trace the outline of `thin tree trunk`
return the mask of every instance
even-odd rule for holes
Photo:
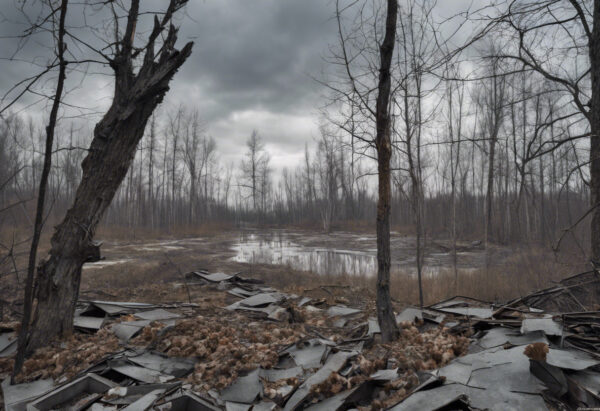
[[[377,234],[377,256],[378,266],[377,289],[377,314],[383,342],[389,342],[397,339],[399,335],[399,330],[397,326],[391,302],[390,289],[390,267],[391,263],[390,244],[390,214],[391,192],[391,175],[390,164],[392,152],[391,141],[390,97],[391,81],[390,67],[394,50],[396,26],[398,7],[397,0],[387,0],[386,30],[385,36],[380,48],[380,69],[376,107],[376,144],[378,159],[378,177]]]
[[[59,73],[56,91],[53,101],[48,124],[46,128],[46,140],[43,169],[40,182],[33,236],[30,250],[26,283],[24,292],[24,311],[18,341],[18,349],[13,370],[12,379],[20,372],[27,352],[27,345],[30,332],[30,325],[33,306],[33,289],[35,269],[37,257],[37,251],[43,225],[44,209],[48,177],[51,169],[53,144],[58,112],[64,87],[67,63],[64,58],[65,45],[64,41],[65,27],[65,21],[67,10],[68,0],[62,0],[60,8],[57,45],[59,64]]]
[[[595,208],[592,213],[591,230],[591,258],[596,262],[600,261],[600,208],[598,205],[600,202],[600,1],[594,1],[593,22],[593,29],[589,47],[591,71],[591,92],[590,129],[591,133],[590,138],[590,184],[591,206]]]

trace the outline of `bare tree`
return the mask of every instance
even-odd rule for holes
[[[47,187],[52,163],[52,153],[55,129],[66,77],[67,63],[65,57],[66,46],[64,41],[65,33],[65,22],[68,4],[68,0],[62,0],[57,10],[52,10],[51,17],[58,11],[59,20],[56,35],[56,47],[59,64],[58,80],[46,131],[46,141],[42,174],[40,178],[33,237],[31,242],[24,298],[24,309],[18,341],[18,349],[13,370],[13,377],[20,372],[26,355],[33,303],[34,279],[37,256],[37,251],[42,231]]]
[[[323,125],[320,128],[321,137],[318,143],[318,155],[317,168],[319,175],[322,207],[320,207],[320,214],[323,230],[328,233],[331,229],[331,224],[338,207],[338,186],[340,169],[341,164],[338,164],[336,153],[339,149],[335,135]]]
[[[253,212],[261,214],[263,205],[263,201],[265,193],[263,192],[265,187],[264,177],[268,174],[264,171],[268,169],[269,158],[268,154],[265,150],[264,144],[261,139],[256,130],[253,130],[251,135],[246,144],[247,147],[246,158],[242,163],[242,177],[244,181],[242,185],[250,190],[250,196],[252,200]]]
[[[178,30],[170,24],[173,13],[185,5],[186,0],[170,0],[165,13],[159,18],[155,17],[154,26],[142,47],[134,45],[136,25],[138,21],[140,0],[133,0],[127,14],[125,31],[119,35],[112,58],[106,57],[115,74],[114,97],[109,110],[96,125],[88,154],[82,164],[83,174],[72,206],[53,234],[48,258],[39,264],[36,294],[37,303],[30,334],[23,336],[22,345],[27,353],[59,336],[68,334],[72,331],[74,310],[78,295],[82,266],[94,246],[92,242],[96,228],[128,170],[149,118],[168,90],[169,81],[191,53],[192,43],[187,43],[181,51],[174,49]],[[168,32],[161,47],[155,52],[156,41],[169,24]],[[136,72],[134,66],[135,58],[143,52],[143,62]]]
[[[367,18],[367,10],[361,3],[355,8],[356,15],[353,26],[345,29],[342,12],[353,8],[357,3],[343,6],[336,0],[336,16],[338,28],[339,51],[334,51],[333,59],[335,64],[341,67],[340,81],[327,84],[334,94],[334,101],[350,105],[365,119],[357,130],[355,122],[333,121],[341,128],[351,133],[351,138],[357,138],[370,149],[374,149],[377,162],[378,189],[376,221],[377,241],[377,314],[383,341],[388,342],[398,338],[399,330],[395,320],[390,292],[390,270],[391,262],[390,239],[391,179],[391,167],[392,151],[391,130],[392,122],[390,110],[392,89],[392,62],[396,40],[396,27],[398,15],[398,0],[387,0],[385,14],[376,5]],[[383,40],[379,35],[382,15],[386,21]],[[377,60],[376,68],[372,63]]]
[[[485,239],[486,249],[489,242],[493,240],[492,226],[493,216],[493,200],[494,192],[496,149],[498,144],[498,140],[504,117],[505,105],[505,80],[495,46],[491,45],[486,53],[487,70],[485,71],[486,75],[486,79],[481,81],[481,88],[478,89],[477,97],[477,101],[481,115],[482,123],[480,127],[485,133],[485,141],[487,141],[487,152],[488,156],[487,163],[487,175],[485,215]]]
[[[525,72],[536,73],[550,82],[565,96],[570,99],[571,106],[566,116],[573,119],[575,112],[584,118],[588,127],[564,138],[548,142],[536,153],[536,157],[552,151],[564,145],[580,139],[589,137],[590,143],[589,160],[591,203],[590,209],[584,214],[591,214],[591,255],[593,260],[600,261],[600,6],[600,2],[596,1],[574,0],[562,1],[546,0],[541,1],[520,0],[510,2],[506,10],[501,10],[493,21],[504,34],[506,47],[498,57],[522,64]],[[559,121],[558,117],[553,121]]]
[[[392,154],[391,133],[390,99],[391,87],[391,66],[394,50],[398,7],[397,0],[387,0],[387,8],[385,30],[385,36],[380,46],[380,62],[377,99],[376,104],[376,134],[375,143],[377,151],[378,167],[378,184],[379,182],[377,213],[377,255],[378,265],[377,288],[377,310],[378,320],[382,333],[382,341],[387,342],[392,341],[398,338],[399,332],[391,302],[390,289],[390,267],[391,263],[390,242],[391,175],[390,167]]]

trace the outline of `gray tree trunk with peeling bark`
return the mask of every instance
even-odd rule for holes
[[[192,43],[187,43],[180,52],[174,48],[178,31],[171,25],[160,53],[155,54],[154,43],[156,39],[170,21],[173,12],[180,8],[187,0],[172,0],[160,23],[157,17],[146,48],[142,66],[134,73],[133,61],[136,54],[133,43],[139,10],[139,0],[134,0],[129,11],[126,29],[115,56],[110,63],[115,72],[115,87],[112,105],[94,129],[94,136],[87,156],[82,163],[83,174],[72,206],[61,223],[57,226],[51,240],[51,247],[48,258],[39,264],[36,292],[37,304],[30,333],[27,338],[27,349],[28,353],[54,339],[72,333],[74,308],[78,297],[82,266],[85,260],[98,224],[125,176],[134,157],[137,145],[143,135],[147,121],[168,90],[170,80],[191,53]]]
[[[390,163],[392,154],[390,109],[391,75],[390,70],[394,49],[398,7],[397,0],[387,0],[386,28],[384,40],[380,47],[380,69],[376,107],[376,144],[378,164],[378,197],[376,230],[377,234],[377,259],[378,265],[377,288],[377,297],[376,301],[378,322],[380,326],[383,343],[398,339],[399,333],[391,303],[390,286],[390,267],[391,263],[390,242],[391,175]]]

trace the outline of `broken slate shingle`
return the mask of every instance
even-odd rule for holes
[[[305,369],[310,369],[320,367],[323,360],[327,352],[327,346],[316,339],[308,341],[306,345],[302,347],[298,347],[294,345],[286,349],[284,352],[289,354],[292,358],[297,366],[299,366]]]
[[[356,355],[356,353],[343,352],[341,351],[330,356],[324,366],[304,382],[294,393],[284,406],[284,411],[292,411],[298,409],[298,408],[310,393],[312,387],[321,383],[327,379],[331,373],[340,371],[346,363],[348,359]]]
[[[2,382],[2,388],[5,406],[7,411],[11,411],[24,410],[26,403],[48,392],[53,388],[54,384],[53,379],[47,379],[39,380],[28,383],[14,385],[10,385],[10,378],[8,378]]]
[[[257,369],[246,376],[238,378],[233,384],[221,391],[221,399],[225,401],[237,403],[250,404],[254,402],[262,393],[262,384],[259,377],[259,370]]]
[[[543,331],[546,335],[555,336],[560,336],[563,334],[561,325],[557,323],[551,318],[537,318],[523,319],[521,327],[521,333],[524,334],[535,331]]]
[[[181,315],[162,309],[154,309],[156,310],[144,311],[135,313],[135,316],[143,320],[157,321],[162,320],[169,320],[174,319],[181,318]]]
[[[361,312],[361,310],[341,305],[335,305],[337,306],[332,306],[328,308],[327,313],[327,315],[331,317],[338,316],[346,316],[356,314]]]
[[[274,292],[272,293],[263,293],[254,295],[238,302],[241,306],[256,307],[267,306],[267,305],[280,302],[285,298],[285,294]]]
[[[408,307],[396,316],[396,321],[398,324],[402,322],[407,321],[413,322],[417,319],[423,319],[423,317],[422,310],[418,309],[419,308]]]
[[[582,370],[600,364],[600,361],[596,359],[584,352],[572,349],[570,350],[566,350],[551,348],[548,353],[546,359],[548,363],[556,367],[561,368],[575,370]]]
[[[147,320],[142,320],[138,321],[130,321],[112,324],[111,328],[114,333],[122,342],[126,342],[130,339],[136,335],[145,327],[149,325],[151,321]]]

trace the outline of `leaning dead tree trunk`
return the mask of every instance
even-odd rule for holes
[[[110,63],[115,73],[115,87],[112,105],[94,129],[93,139],[87,156],[82,163],[82,177],[72,206],[53,234],[48,258],[39,264],[36,294],[37,304],[31,329],[26,341],[27,353],[57,337],[70,334],[73,327],[73,316],[79,289],[82,266],[92,246],[92,240],[98,224],[125,176],[134,157],[137,145],[143,135],[147,121],[168,90],[170,80],[191,53],[192,43],[186,44],[181,51],[174,49],[178,31],[170,23],[173,13],[184,5],[187,0],[171,0],[168,8],[160,21],[157,17],[147,44],[142,50],[133,46],[140,0],[133,0],[128,15],[125,32]],[[169,24],[168,33],[158,53],[154,51],[155,41]],[[141,68],[134,74],[134,60],[140,52],[145,52]]]
[[[391,302],[390,289],[390,267],[391,263],[390,242],[391,175],[390,163],[392,154],[390,109],[391,75],[390,70],[394,49],[398,7],[397,0],[387,0],[386,28],[384,40],[380,47],[380,68],[378,86],[378,94],[376,104],[376,144],[378,164],[378,185],[377,226],[377,259],[378,265],[377,288],[377,314],[383,342],[388,342],[397,339],[399,334]]]

